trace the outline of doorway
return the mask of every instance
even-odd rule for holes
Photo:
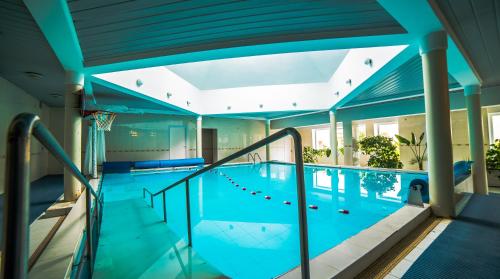
[[[170,159],[181,159],[186,158],[186,130],[184,126],[171,126],[169,130],[171,131],[169,132],[170,138]]]
[[[202,156],[204,159],[206,164],[211,164],[217,161],[218,160],[217,151],[217,129],[213,129],[203,128],[202,131]]]

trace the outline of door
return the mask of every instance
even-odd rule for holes
[[[169,136],[170,134],[170,159],[182,159],[186,158],[186,130],[184,126],[171,126]]]
[[[204,159],[206,164],[211,164],[217,161],[217,130],[215,129],[204,129],[206,128],[202,129],[202,156]]]

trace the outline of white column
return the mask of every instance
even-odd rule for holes
[[[97,178],[97,172],[98,174],[97,167],[97,127],[96,120],[92,118],[91,123],[92,134],[91,143],[92,154],[91,152],[92,171],[91,174],[92,174],[92,178]]]
[[[270,136],[270,121],[268,118],[265,123],[265,136],[266,138]],[[266,148],[266,161],[270,161],[271,160],[270,151],[270,146],[268,143],[265,148]]]
[[[345,120],[347,121],[343,121],[343,130],[344,150],[344,165],[349,165],[347,166],[353,165],[353,155],[352,138],[353,140],[352,133],[352,122],[349,120]]]
[[[428,163],[430,203],[434,214],[441,217],[446,217],[455,216],[454,203],[453,197],[454,192],[453,164],[450,119],[450,110],[448,86],[448,76],[446,55],[447,45],[447,34],[441,30],[424,36],[420,42],[420,53],[422,60],[426,118],[426,124],[428,151]]]
[[[337,139],[337,124],[336,119],[335,112],[331,111],[329,112],[330,120],[330,141],[332,164],[334,165],[338,165],[338,159],[337,148],[338,144]]]
[[[80,107],[81,91],[83,87],[83,82],[84,78],[83,74],[74,72],[66,72],[66,85],[65,104],[64,127],[64,148],[69,157],[78,168],[81,169],[81,154],[82,120],[80,113]],[[81,193],[81,185],[77,179],[68,171],[64,169],[64,199],[67,201],[74,201]]]
[[[474,193],[481,194],[488,194],[488,188],[486,170],[483,135],[483,126],[480,99],[480,87],[476,85],[471,86],[466,86],[464,89],[468,120],[469,138],[469,142],[471,158],[473,162],[472,166],[473,184]]]
[[[197,134],[196,139],[196,156],[197,158],[201,158],[202,156],[202,116],[199,116],[198,115],[196,125],[197,123],[196,130]]]

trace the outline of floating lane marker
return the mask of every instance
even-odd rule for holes
[[[311,209],[315,209],[314,210],[318,209],[318,206],[316,205],[309,205],[310,210]]]
[[[265,196],[266,201],[267,200],[270,200],[271,198],[271,196]]]
[[[288,205],[292,204],[291,203],[290,201],[284,201],[283,204]]]
[[[245,187],[243,187],[242,190],[245,191],[248,189]]]
[[[256,195],[256,192],[254,191],[251,192],[252,195]]]
[[[339,209],[338,212],[342,214],[349,214],[349,210],[345,209]]]

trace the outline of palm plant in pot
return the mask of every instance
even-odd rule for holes
[[[488,185],[490,186],[494,186],[499,187],[500,185],[500,140],[496,139],[494,144],[491,145],[486,154],[486,164],[488,172]]]
[[[427,144],[422,145],[425,135],[423,131],[417,140],[415,135],[412,131],[410,140],[400,135],[395,135],[400,145],[406,146],[410,149],[413,154],[413,158],[410,160],[410,164],[415,165],[413,164],[418,164],[418,166],[419,170],[423,170],[423,164],[426,159],[426,156]]]

